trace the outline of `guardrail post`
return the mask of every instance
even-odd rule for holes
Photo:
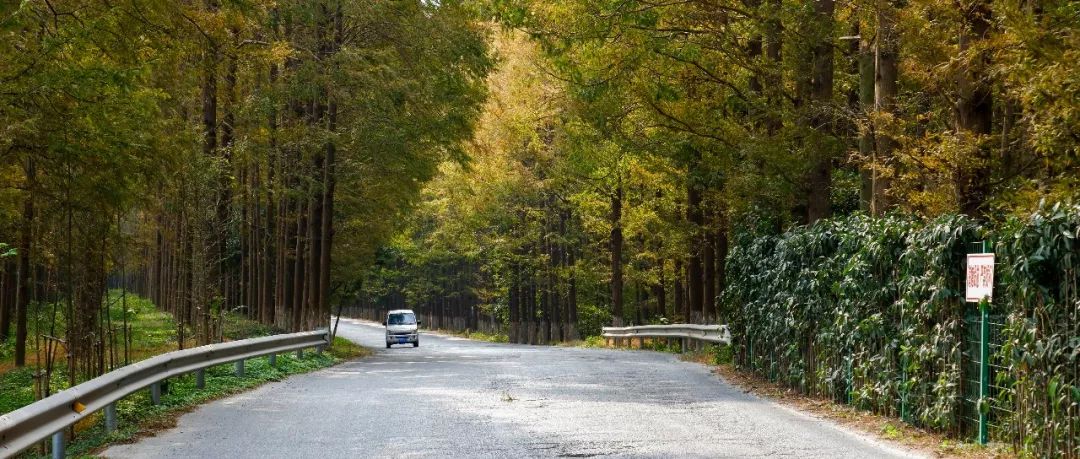
[[[688,350],[688,339],[686,338],[681,338],[680,343],[680,352],[685,354]]]
[[[276,354],[270,354],[268,358],[270,366],[276,368],[277,364]]]
[[[321,355],[325,347],[325,345],[317,345],[315,349],[316,349],[316,354],[317,354]]]
[[[195,384],[197,389],[205,389],[205,369],[198,369],[195,373],[195,378],[196,380]]]
[[[65,438],[64,429],[52,434],[52,452],[51,454],[53,459],[63,459],[65,456]]]
[[[297,349],[296,353],[297,359],[303,359],[304,354],[303,349]]]
[[[159,382],[153,382],[150,387],[151,397],[151,401],[153,405],[159,405],[161,402],[161,387]]]
[[[243,377],[245,373],[244,362],[244,360],[239,360],[235,362],[235,376],[239,377]]]
[[[116,403],[111,403],[105,406],[104,413],[104,417],[105,429],[106,433],[112,433],[116,431],[118,426],[117,419]]]

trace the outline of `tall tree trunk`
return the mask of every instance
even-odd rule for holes
[[[858,97],[859,101],[858,112],[862,119],[862,123],[859,141],[859,152],[864,161],[864,165],[860,172],[861,182],[860,207],[871,212],[874,207],[874,184],[878,174],[875,143],[875,131],[870,116],[874,106],[875,92],[875,63],[874,46],[872,38],[867,34],[860,33],[859,46],[859,52],[857,60],[858,70]]]
[[[813,130],[829,135],[834,131],[826,109],[833,96],[834,64],[832,36],[835,5],[833,0],[815,0],[814,5],[815,17],[817,22],[816,26],[824,29],[812,51],[812,80],[810,84],[810,95],[812,103],[809,108],[812,112],[811,125]],[[811,166],[807,179],[808,196],[807,201],[807,223],[811,224],[831,215],[832,157],[825,142],[819,142],[810,154]]]
[[[782,0],[769,0],[768,16],[765,20],[766,62],[766,71],[765,86],[768,96],[768,106],[765,123],[769,135],[776,135],[782,127],[782,119],[780,115],[783,110],[784,98],[782,93],[783,89],[782,37],[783,26],[780,19],[782,11]]]
[[[717,215],[717,226],[714,238],[714,247],[716,254],[716,273],[717,287],[716,294],[718,297],[723,294],[726,287],[726,261],[729,249],[728,232],[728,220],[726,208],[721,208]],[[718,323],[723,323],[731,318],[722,315],[720,309],[720,304],[718,301],[716,310]]]
[[[673,289],[675,314],[682,315],[682,322],[689,322],[689,310],[687,307],[688,303],[685,301],[684,294],[685,287],[684,286],[685,269],[681,258],[676,258],[674,262],[674,282]]]
[[[623,322],[624,305],[623,300],[623,260],[622,262],[624,239],[623,241],[622,222],[623,188],[620,181],[611,197],[610,212],[611,234],[610,232],[611,271],[612,275],[610,285],[612,304],[612,317],[614,326],[621,326]]]
[[[14,305],[17,301],[16,294],[19,281],[18,270],[18,262],[11,263],[0,261],[0,267],[4,268],[0,276],[0,342],[6,342],[9,337],[11,321],[11,316],[14,310]]]
[[[895,98],[897,94],[897,69],[899,38],[896,31],[897,11],[892,0],[878,0],[878,31],[874,55],[875,63],[875,88],[874,107],[877,119],[884,119],[886,114],[895,115]],[[880,216],[891,207],[888,194],[891,183],[889,169],[892,165],[893,152],[897,143],[891,136],[879,131],[876,136],[875,162],[876,166],[873,183],[873,197],[870,208],[873,215]]]
[[[702,320],[707,323],[711,321],[715,313],[716,279],[715,249],[712,229],[708,225],[699,228],[700,234],[702,257],[703,273]]]
[[[26,167],[27,193],[24,203],[18,258],[18,271],[19,283],[17,287],[15,306],[16,339],[14,360],[17,367],[25,366],[28,322],[27,314],[32,290],[32,272],[31,259],[33,235],[33,224],[35,216],[35,208],[34,195],[36,187],[36,165],[33,158],[28,158]],[[2,329],[7,332],[6,326]]]
[[[705,314],[703,297],[704,285],[702,261],[704,222],[701,191],[692,177],[687,186],[687,219],[691,225],[692,234],[690,249],[688,256],[688,278],[689,300],[688,304],[691,315],[697,315],[697,317],[688,318],[688,320],[705,320]],[[700,153],[695,154],[700,158]]]
[[[991,134],[993,101],[989,79],[990,53],[986,50],[977,49],[988,37],[991,25],[991,9],[989,0],[981,0],[964,16],[964,27],[961,32],[959,41],[961,52],[971,52],[974,47],[979,55],[967,61],[972,64],[963,70],[958,81],[959,96],[956,113],[956,130],[968,134],[974,143],[972,157],[959,167],[957,182],[958,200],[961,212],[974,217],[980,217],[984,210],[984,206],[989,196],[990,168],[989,142],[985,137]]]

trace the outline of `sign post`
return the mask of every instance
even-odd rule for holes
[[[995,259],[987,241],[982,241],[981,246],[982,253],[967,254],[966,281],[966,301],[979,303],[981,321],[980,326],[980,370],[979,399],[976,406],[979,413],[979,423],[978,442],[983,445],[988,443],[989,386],[989,310],[993,292],[994,264]]]

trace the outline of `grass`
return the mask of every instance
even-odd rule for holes
[[[508,335],[500,333],[490,334],[478,331],[464,330],[466,331],[455,331],[440,329],[433,330],[421,330],[424,331],[428,331],[440,334],[455,336],[475,340],[496,343],[509,343]]]
[[[76,424],[76,437],[68,446],[68,454],[78,456],[90,455],[111,443],[132,441],[140,437],[174,425],[177,417],[203,403],[238,393],[271,381],[331,366],[342,361],[369,355],[372,351],[337,336],[326,352],[319,354],[309,350],[301,360],[293,354],[278,355],[276,367],[271,367],[267,357],[246,360],[244,377],[235,377],[232,364],[208,368],[205,374],[205,388],[197,391],[193,374],[170,379],[160,405],[151,405],[148,389],[130,395],[117,403],[119,430],[110,434],[105,434],[101,412],[95,413]],[[160,311],[149,301],[129,293],[126,299],[126,312],[115,291],[110,293],[109,319],[120,329],[125,313],[130,327],[130,362],[178,349],[175,322],[170,314]],[[35,402],[35,377],[37,357],[33,346],[28,351],[28,366],[21,368],[13,367],[13,354],[6,350],[14,345],[9,342],[0,347],[0,413],[9,412]],[[227,341],[274,334],[281,331],[234,314],[225,314],[223,333]],[[50,380],[51,393],[55,393],[67,387],[67,374],[60,358]],[[44,451],[34,448],[23,456],[34,457]],[[122,363],[122,341],[117,358]],[[184,347],[194,347],[196,343],[189,340]]]

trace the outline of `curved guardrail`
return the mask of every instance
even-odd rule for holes
[[[118,369],[55,394],[19,409],[0,416],[0,457],[11,457],[52,435],[53,439],[52,457],[63,457],[64,449],[63,430],[99,410],[105,410],[106,430],[111,431],[116,429],[115,403],[124,397],[149,386],[155,404],[160,396],[160,382],[172,377],[195,372],[198,386],[202,386],[204,368],[235,362],[237,375],[243,376],[243,360],[270,355],[272,365],[277,354],[295,351],[301,356],[304,348],[315,348],[320,351],[328,344],[328,330],[268,336],[209,345],[162,354]]]
[[[604,327],[602,336],[609,340],[614,340],[617,346],[622,339],[643,338],[676,338],[714,343],[731,344],[731,335],[727,325],[705,325],[683,324],[673,324],[671,325],[649,325],[626,327]]]

